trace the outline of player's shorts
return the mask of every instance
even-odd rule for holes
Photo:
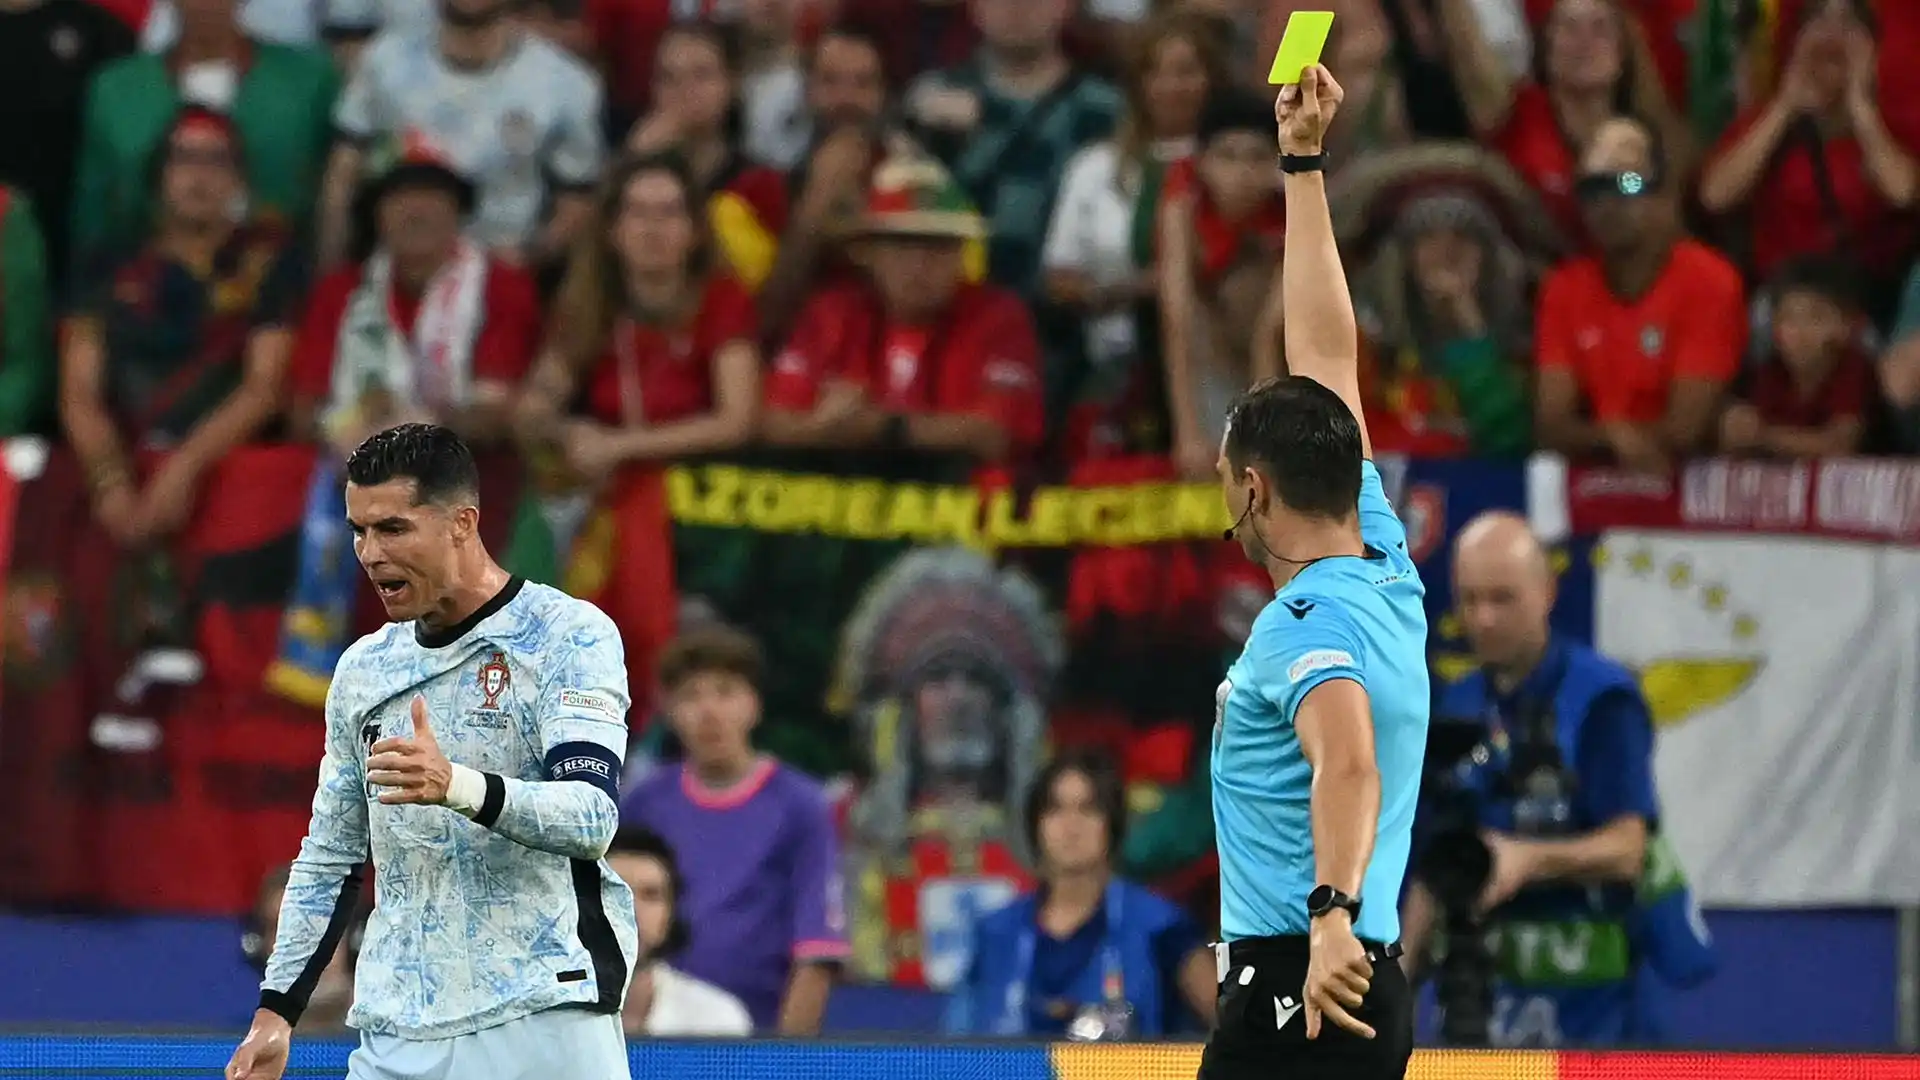
[[[1375,1038],[1368,1040],[1323,1017],[1318,1038],[1308,1041],[1301,999],[1308,963],[1308,940],[1304,935],[1230,942],[1218,1000],[1218,1024],[1204,1050],[1198,1080],[1403,1080],[1412,1054],[1414,1030],[1413,994],[1397,959],[1398,949],[1366,942],[1373,969],[1369,992],[1353,1015],[1376,1030]]]
[[[348,1061],[347,1080],[631,1080],[626,1044],[619,1016],[558,1007],[475,1032],[440,1040],[411,1040],[392,1035],[364,1033]]]

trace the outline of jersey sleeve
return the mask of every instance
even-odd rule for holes
[[[793,956],[799,962],[837,962],[850,954],[845,913],[844,887],[835,828],[825,799],[813,792],[798,817],[792,889],[794,898]]]
[[[291,867],[278,918],[275,942],[261,986],[259,1006],[296,1024],[352,922],[370,855],[370,843],[364,769],[364,749],[354,717],[341,707],[338,691],[344,680],[351,680],[354,651],[342,659],[326,701],[324,749],[309,827]]]
[[[1362,463],[1362,478],[1358,502],[1359,525],[1363,542],[1390,555],[1406,555],[1406,529],[1386,496],[1382,479],[1374,462],[1368,459]]]
[[[956,333],[965,336],[952,345],[956,358],[975,367],[970,411],[998,423],[1018,452],[1035,450],[1044,439],[1045,409],[1041,375],[1040,347],[1030,314],[1009,295],[984,310],[981,318]]]
[[[1685,320],[1680,323],[1668,347],[1674,352],[1674,377],[1694,379],[1724,385],[1738,372],[1748,344],[1749,317],[1740,274],[1731,264],[1714,256],[1691,278],[1692,297]]]
[[[585,860],[604,856],[618,826],[618,787],[627,739],[626,714],[629,705],[623,646],[611,619],[590,604],[574,601],[571,613],[556,620],[540,659],[539,682],[533,706],[545,754],[542,780],[530,781],[484,773],[485,795],[473,821],[533,849]]]
[[[1300,702],[1315,688],[1328,681],[1345,678],[1365,687],[1363,640],[1351,620],[1335,602],[1318,596],[1282,597],[1257,621],[1252,641],[1259,691],[1279,712],[1286,725],[1293,724]]]

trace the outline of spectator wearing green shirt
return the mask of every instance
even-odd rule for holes
[[[268,44],[250,40],[237,25],[233,0],[183,0],[177,6],[180,34],[166,53],[132,55],[103,67],[90,86],[84,116],[73,206],[72,245],[81,266],[89,256],[139,241],[147,232],[152,181],[148,168],[183,105],[196,105],[229,115],[247,152],[244,168],[252,218],[276,218],[297,233],[306,232],[331,140],[331,112],[340,84],[330,56],[324,50]]]
[[[17,191],[0,184],[0,439],[43,431],[51,417],[55,372],[49,321],[49,304],[44,243],[29,200]]]

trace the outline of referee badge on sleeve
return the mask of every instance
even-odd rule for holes
[[[1298,683],[1314,672],[1335,667],[1355,667],[1353,657],[1347,651],[1331,649],[1311,651],[1298,658],[1288,668],[1289,683]]]

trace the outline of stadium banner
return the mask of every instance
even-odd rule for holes
[[[1632,527],[1812,535],[1894,544],[1920,544],[1920,462],[1908,460],[1844,458],[1815,461],[1785,462],[1714,459],[1692,462],[1672,476],[1651,476],[1614,469],[1577,467],[1567,470],[1566,510],[1574,534],[1594,535],[1608,528]]]
[[[732,1080],[888,1080],[910,1075],[920,1080],[1192,1080],[1201,1047],[1179,1044],[1085,1044],[1075,1045],[934,1043],[930,1045],[821,1042],[680,1041],[650,1039],[629,1044],[630,1069],[635,1076],[722,1077]],[[1909,1055],[1467,1051],[1418,1050],[1413,1056],[1408,1080],[1920,1080],[1920,1059]],[[204,1038],[144,1038],[109,1036],[0,1036],[0,1073],[23,1078],[85,1076],[95,1080],[177,1080],[218,1075],[232,1051],[231,1040]],[[342,1074],[352,1043],[296,1038],[285,1075],[292,1080]]]
[[[1907,547],[1789,536],[1614,528],[1595,550],[1598,581],[1596,640],[1601,650],[1639,669],[1658,734],[1656,761],[1665,830],[1688,868],[1700,903],[1720,908],[1904,905],[1920,894],[1920,862],[1912,858],[1911,827],[1920,817],[1920,793],[1911,782],[1910,764],[1920,752],[1920,656],[1911,645],[1920,633],[1920,552]]]

